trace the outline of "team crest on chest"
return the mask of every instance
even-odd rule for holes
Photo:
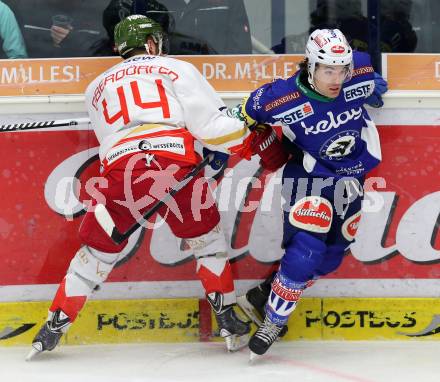
[[[314,125],[306,124],[301,121],[301,126],[304,130],[305,135],[313,134],[314,135],[318,134],[325,133],[333,129],[337,129],[353,120],[357,120],[362,117],[363,109],[361,107],[343,111],[343,112],[336,114],[332,111],[326,111],[327,118],[317,121],[316,121]]]
[[[356,139],[360,136],[359,132],[352,130],[349,130],[338,133],[330,138],[321,146],[320,151],[320,157],[324,159],[333,160],[339,160],[343,158],[353,152],[355,148]]]

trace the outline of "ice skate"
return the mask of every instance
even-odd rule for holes
[[[223,306],[222,301],[222,294],[215,292],[207,296],[208,301],[213,309],[215,314],[217,323],[219,328],[219,333],[225,340],[228,351],[233,352],[239,350],[247,345],[249,340],[250,322],[242,321],[236,314],[232,305]]]
[[[275,325],[266,315],[264,322],[254,334],[249,341],[250,357],[251,362],[259,356],[265,354],[270,347],[277,339],[284,326]]]
[[[51,319],[45,322],[38,333],[35,337],[32,343],[32,348],[27,357],[26,356],[26,361],[30,361],[38,354],[44,351],[52,351],[56,347],[60,340],[62,336],[67,329],[70,324],[70,320],[68,316],[64,314],[61,310],[57,310],[57,311],[53,313]]]
[[[264,283],[257,286],[249,290],[245,295],[237,297],[237,303],[239,306],[248,317],[251,320],[258,326],[261,326],[264,320],[265,314],[265,307],[270,291],[270,283],[267,283],[268,279]],[[288,327],[284,326],[280,332],[278,337],[282,337],[288,332]],[[266,285],[269,285],[267,290]]]

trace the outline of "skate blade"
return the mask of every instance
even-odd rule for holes
[[[246,316],[254,322],[257,326],[261,326],[262,325],[262,321],[259,316],[259,315],[255,309],[252,304],[250,304],[246,297],[247,296],[238,296],[237,299],[237,304],[246,315]]]
[[[235,352],[247,346],[249,341],[249,336],[250,335],[246,334],[241,336],[235,335],[231,335],[224,337],[226,344],[227,350],[230,352]]]
[[[259,358],[261,358],[261,355],[259,355],[251,351],[250,352],[249,363],[252,364],[256,363]]]
[[[40,343],[36,343],[32,345],[32,347],[31,351],[30,351],[25,359],[25,361],[30,361],[38,354],[42,352],[42,347]]]

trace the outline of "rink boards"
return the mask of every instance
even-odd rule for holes
[[[379,199],[383,205],[377,210],[364,211],[355,242],[338,271],[318,282],[308,291],[290,320],[287,340],[437,340],[440,324],[440,314],[437,309],[440,292],[440,237],[438,233],[440,210],[440,139],[438,99],[440,62],[438,55],[425,57],[416,70],[407,57],[383,65],[391,90],[428,90],[428,94],[411,94],[418,106],[407,107],[408,95],[386,94],[385,108],[371,111],[382,141],[383,162],[371,175],[375,187],[366,190],[366,202]],[[87,184],[98,172],[97,143],[89,126],[1,134],[2,154],[0,217],[0,345],[28,345],[46,318],[49,302],[80,244],[77,232],[89,196]],[[186,243],[174,237],[166,224],[153,231],[143,230],[134,234],[106,284],[87,305],[63,341],[69,344],[217,341],[215,322],[205,301],[197,299],[204,294],[195,272],[195,261]],[[283,253],[281,245],[280,171],[274,175],[260,170],[258,159],[238,161],[233,155],[218,185],[211,184],[216,193],[237,289],[239,295],[268,276]],[[3,103],[2,123],[27,122],[84,117],[84,107],[76,108],[78,96],[57,99],[53,94],[81,94],[92,73],[102,71],[100,64],[107,65],[101,58],[82,62],[91,70],[82,71],[79,60],[69,60],[68,67],[48,71],[48,60],[10,61],[4,71],[3,95],[18,96],[19,110],[10,103]],[[227,77],[247,72],[237,58],[232,56],[224,61]],[[294,67],[288,57],[267,62],[281,77]],[[236,81],[214,76],[216,90],[239,91]],[[210,65],[198,62],[201,71],[212,82]],[[264,72],[251,56],[260,80],[266,83]],[[47,73],[59,73],[65,77],[47,80]],[[36,95],[33,105],[24,96]],[[250,77],[245,80],[254,87],[258,84]],[[413,73],[418,73],[418,80],[414,81]],[[246,207],[257,204],[257,210]]]
[[[435,340],[440,339],[440,314],[438,314],[438,300],[433,298],[304,298],[295,311],[289,322],[289,331],[283,340]],[[215,341],[219,340],[217,326],[206,301],[197,299],[150,299],[146,300],[115,300],[89,301],[85,308],[63,339],[65,344],[94,344],[150,342],[184,342]],[[0,303],[0,346],[29,344],[46,318],[49,302],[44,302]]]

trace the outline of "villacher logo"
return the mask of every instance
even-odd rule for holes
[[[326,233],[330,230],[333,216],[333,210],[329,201],[324,198],[313,196],[308,196],[297,201],[291,209],[289,215],[289,221],[293,226],[313,232]]]

